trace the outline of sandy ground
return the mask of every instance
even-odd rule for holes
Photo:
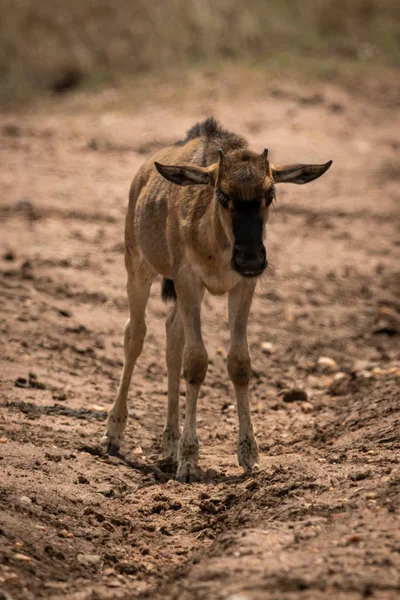
[[[238,600],[394,599],[400,596],[400,462],[399,339],[400,328],[399,273],[399,117],[397,104],[353,96],[331,85],[314,84],[307,87],[280,82],[267,94],[213,101],[206,97],[184,107],[150,105],[138,107],[110,102],[117,92],[61,99],[37,109],[0,114],[1,235],[0,240],[1,371],[0,440],[0,598],[4,600],[65,599],[78,600],[152,598]],[[269,225],[267,248],[271,266],[259,285],[248,330],[253,361],[252,413],[262,455],[262,471],[245,479],[236,461],[237,414],[225,364],[228,341],[226,299],[206,296],[204,303],[204,336],[211,360],[199,403],[198,426],[204,481],[191,485],[179,484],[161,458],[160,442],[166,406],[166,382],[164,320],[170,308],[161,302],[159,280],[154,285],[147,312],[148,336],[131,385],[129,423],[120,457],[101,456],[98,447],[106,416],[117,387],[122,365],[122,329],[127,316],[123,259],[123,232],[129,182],[143,159],[163,145],[179,139],[193,122],[212,113],[249,140],[256,151],[268,146],[273,162],[335,162],[328,174],[307,186],[282,186]],[[284,392],[293,388],[305,389],[308,401],[284,402]]]

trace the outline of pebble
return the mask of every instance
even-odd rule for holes
[[[100,412],[106,413],[108,412],[108,408],[104,406],[95,404],[91,406],[91,409],[95,411]]]
[[[32,558],[26,555],[18,553],[15,553],[14,556],[15,559],[18,560],[28,562],[32,561]]]
[[[348,545],[360,542],[360,538],[359,535],[355,534],[353,534],[349,536],[345,542],[345,545]]]
[[[261,345],[261,349],[264,354],[272,354],[275,350],[274,345],[270,342],[263,342]]]
[[[101,556],[96,554],[78,554],[77,557],[78,562],[86,566],[92,566],[98,564],[101,560]]]
[[[349,392],[350,378],[345,373],[339,372],[336,373],[333,381],[329,387],[329,393],[335,396],[344,395]]]
[[[329,357],[325,356],[321,356],[320,358],[319,356],[317,363],[318,365],[323,371],[334,372],[338,370],[338,366],[335,360]]]
[[[58,536],[64,538],[72,538],[75,536],[72,533],[67,531],[68,530],[63,529],[58,532]]]
[[[87,477],[81,474],[77,476],[77,483],[84,484],[88,484],[89,482],[89,481]]]
[[[293,388],[293,389],[286,391],[283,396],[283,401],[288,403],[297,401],[306,402],[308,401],[308,396],[306,392],[304,390],[296,388]]]
[[[17,387],[21,387],[25,388],[29,387],[29,385],[28,380],[24,377],[19,377],[15,380],[14,385]]]
[[[368,470],[362,471],[358,471],[348,474],[348,478],[353,481],[359,481],[367,478],[371,476],[372,472],[369,468]]]
[[[32,499],[26,496],[21,496],[19,500],[20,504],[24,505],[28,505],[32,504]]]

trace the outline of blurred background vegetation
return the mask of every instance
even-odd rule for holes
[[[400,0],[244,0],[69,0],[61,4],[51,0],[0,0],[0,103],[26,100],[44,91],[60,93],[80,85],[97,86],[107,83],[116,83],[121,78],[151,73],[161,77],[173,71],[179,72],[199,66],[218,69],[223,64],[243,64],[279,69],[307,69],[325,77],[336,77],[344,65],[379,65],[398,67],[400,63]]]

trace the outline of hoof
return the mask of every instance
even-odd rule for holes
[[[260,469],[259,463],[260,461],[258,450],[257,443],[254,437],[248,437],[240,440],[238,450],[238,457],[239,463],[242,467],[245,473],[250,473],[259,471]]]
[[[111,456],[115,456],[119,453],[120,447],[121,439],[116,436],[109,435],[105,433],[100,442],[103,452]]]
[[[178,471],[176,476],[177,482],[189,484],[201,481],[200,480],[199,469],[190,464],[186,464],[178,468]]]
[[[110,443],[107,448],[107,452],[109,456],[117,456],[119,452],[119,446],[116,445],[112,443]]]
[[[244,468],[244,475],[247,476],[255,476],[260,473],[262,469],[258,463],[256,463],[252,466],[247,468]]]

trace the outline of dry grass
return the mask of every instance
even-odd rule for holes
[[[191,66],[243,61],[284,68],[289,65],[319,64],[322,75],[326,64],[327,71],[342,61],[364,64],[376,63],[400,65],[400,3],[396,0],[280,0],[248,0],[244,4],[238,0],[175,0],[150,2],[144,0],[69,0],[63,4],[50,0],[0,0],[0,102],[25,98],[42,90],[62,91],[85,81],[91,84],[111,81],[122,75],[134,75],[174,68],[183,69]]]

